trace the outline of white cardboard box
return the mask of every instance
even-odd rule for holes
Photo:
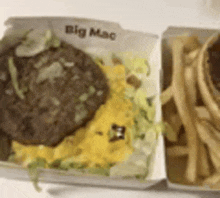
[[[168,78],[168,84],[164,86],[166,86],[171,82],[171,78],[172,56],[172,42],[175,37],[180,36],[186,35],[189,36],[198,36],[199,42],[202,44],[211,36],[215,33],[220,31],[216,29],[196,27],[183,27],[171,26],[167,28],[167,29],[162,35],[162,39],[161,43],[162,49],[162,70],[164,74],[163,78]],[[210,187],[203,186],[205,187],[199,186],[194,186],[179,184],[169,182],[169,178],[167,178],[168,183],[168,187],[171,188],[184,190],[197,191],[217,191],[219,190],[215,190],[208,188]],[[183,169],[185,168],[187,167],[183,167]]]
[[[58,17],[29,17],[19,18],[15,17],[10,19],[5,23],[9,27],[8,31],[19,29],[29,29],[33,28],[52,29],[58,37],[80,49],[85,51],[98,53],[119,52],[129,51],[130,52],[136,53],[148,59],[151,66],[151,74],[148,79],[145,80],[146,85],[150,83],[151,86],[146,86],[145,88],[148,94],[152,95],[157,94],[156,103],[157,112],[156,115],[156,120],[161,121],[161,111],[159,98],[160,88],[160,68],[161,64],[160,55],[160,41],[157,35],[131,31],[122,29],[118,24],[114,23],[80,18]],[[152,170],[150,173],[146,182],[139,182],[138,180],[126,179],[116,179],[99,176],[83,176],[72,173],[55,170],[40,169],[40,181],[56,183],[83,184],[116,187],[143,189],[147,188],[166,178],[164,142],[162,136],[160,136],[156,150],[154,159],[151,164]],[[27,171],[19,166],[9,164],[5,162],[1,162],[0,175],[8,178],[30,180]],[[66,32],[67,25],[71,29],[71,33],[67,35]],[[101,36],[107,33],[106,39]]]

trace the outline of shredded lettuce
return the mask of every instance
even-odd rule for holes
[[[109,176],[110,174],[110,169],[108,168],[90,168],[86,169],[88,173],[93,174],[101,175],[105,176]]]
[[[98,175],[109,176],[110,172],[110,167],[114,165],[113,164],[109,164],[109,166],[105,168],[100,167],[94,168],[86,168],[86,165],[80,164],[82,163],[75,162],[74,158],[70,158],[65,160],[59,159],[58,159],[53,162],[49,165],[49,168],[51,168],[63,170],[68,171],[74,169],[75,169],[83,173],[95,174]]]
[[[22,90],[19,89],[18,79],[16,78],[18,78],[18,74],[16,66],[14,64],[13,57],[9,57],[8,61],[8,65],[9,71],[11,77],[12,83],[16,93],[20,99],[24,99],[25,97],[25,95],[24,95]]]
[[[110,170],[110,176],[116,176],[131,177],[133,176],[139,179],[143,179],[146,178],[149,172],[150,164],[152,160],[157,144],[159,135],[164,131],[164,122],[155,123],[155,119],[156,111],[154,102],[155,96],[151,97],[147,97],[147,93],[140,88],[137,90],[131,87],[127,87],[125,93],[125,97],[131,100],[133,104],[133,111],[139,111],[139,113],[135,116],[134,125],[131,130],[133,146],[135,150],[131,155],[129,159],[120,164],[113,166]],[[144,60],[136,59],[135,66],[136,72],[143,72],[147,73],[146,66],[142,64]],[[142,69],[145,68],[145,70]]]
[[[150,76],[150,69],[149,64],[147,60],[143,58],[136,58],[138,57],[134,58],[132,61],[132,65],[134,66],[134,72],[139,73],[146,73],[148,77],[149,74]]]
[[[41,192],[42,189],[40,188],[38,184],[39,180],[39,172],[38,168],[45,168],[46,166],[46,159],[42,158],[36,158],[36,160],[29,164],[28,167],[28,171],[30,178],[33,183],[34,187],[35,187],[36,191]]]
[[[132,101],[140,113],[135,117],[135,124],[132,129],[133,140],[133,145],[135,149],[135,152],[131,154],[130,158],[126,161],[121,164],[116,165],[110,169],[110,176],[117,176],[119,175],[125,177],[130,176],[128,177],[134,176],[139,179],[143,179],[146,178],[149,172],[150,165],[150,161],[152,161],[152,157],[156,148],[157,144],[158,136],[162,133],[163,129],[163,123],[155,123],[154,119],[155,117],[155,106],[153,102],[149,105],[149,100],[147,100],[145,93],[140,91],[133,96],[130,95],[129,97],[134,99]]]
[[[135,150],[129,157],[129,159],[120,164],[118,164],[114,166],[110,169],[110,176],[121,176],[125,177],[129,176],[129,177],[133,176],[137,178],[143,179],[146,178],[150,170],[150,164],[152,160],[158,141],[159,134],[160,135],[163,131],[163,125],[165,125],[161,122],[162,123],[155,124],[151,124],[151,126],[146,132],[142,132],[137,138],[133,140],[133,146]]]
[[[17,47],[15,52],[18,57],[31,57],[36,55],[52,47],[56,48],[60,46],[60,42],[61,43],[59,38],[53,34],[51,30],[48,30],[37,29],[30,31],[27,35],[25,40]]]
[[[147,60],[147,59],[139,57],[131,52],[123,52],[122,55],[123,62],[126,66],[129,74],[130,73],[135,75],[142,74],[146,74],[146,76],[149,76],[151,73],[151,69],[149,64]]]
[[[9,154],[8,161],[11,162],[15,162],[16,161],[15,156],[15,154],[11,154],[10,156]]]
[[[49,46],[51,46],[55,48],[58,48],[60,46],[61,42],[59,38],[57,36],[53,35],[52,34],[52,38],[51,38]]]
[[[77,162],[76,163],[72,157],[71,159],[65,160],[67,161],[62,161],[60,165],[60,168],[64,170],[75,169],[84,169],[86,166],[83,164]]]
[[[12,47],[13,47],[22,42],[23,40],[31,30],[23,29],[16,29],[16,30],[12,28],[8,28],[10,29],[7,29],[4,36],[0,41],[0,54],[2,54]]]

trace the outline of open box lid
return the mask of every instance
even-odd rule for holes
[[[160,50],[160,41],[157,35],[138,32],[135,31],[125,30],[118,24],[109,22],[78,18],[70,17],[14,17],[7,20],[5,24],[9,27],[6,31],[6,35],[15,30],[20,29],[35,29],[39,28],[44,29],[52,29],[57,36],[64,41],[92,55],[99,55],[106,56],[110,53],[114,53],[123,59],[121,52],[132,52],[132,55],[137,55],[140,57],[146,58],[151,66],[150,74],[147,79],[145,75],[140,75],[144,85],[143,88],[149,96],[156,95],[155,101],[156,107],[156,114],[155,119],[158,123],[161,119],[161,110],[159,97],[160,91],[160,71],[161,67]],[[57,182],[61,182],[68,181],[70,183],[81,183],[98,185],[113,186],[122,187],[141,188],[143,189],[152,185],[163,179],[166,179],[164,145],[163,138],[161,135],[158,140],[158,144],[156,148],[154,158],[150,164],[151,170],[148,176],[146,183],[142,183],[135,181],[129,183],[129,180],[122,180],[117,182],[113,179],[109,178],[91,177],[87,178],[85,177],[81,178],[74,175],[72,179],[66,175],[62,178],[53,170],[46,170],[41,172],[44,181]],[[1,161],[2,166],[7,174],[8,177],[15,178],[27,179],[27,174],[25,175],[23,170],[14,168],[13,174],[9,173],[13,170],[5,168],[8,166]],[[111,65],[111,59],[106,61]]]

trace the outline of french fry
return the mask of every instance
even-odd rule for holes
[[[210,165],[208,159],[208,154],[204,144],[202,143],[204,142],[199,141],[199,157],[198,161],[199,159],[198,174],[201,176],[206,177],[210,176],[211,172]]]
[[[209,149],[209,151],[212,163],[215,169],[215,171],[220,172],[220,154],[218,149],[220,148],[219,143],[220,145],[220,135],[219,130],[218,130],[213,126],[209,120],[207,120],[203,119],[202,121],[204,126],[206,127],[206,132],[209,134],[206,134],[206,144],[208,145]],[[201,132],[203,132],[202,130]],[[204,137],[205,139],[205,136]]]
[[[172,128],[173,129],[168,128],[166,129],[170,131],[167,131],[167,135],[166,136],[168,140],[172,142],[176,142],[178,141],[178,137],[180,129],[182,125],[182,122],[178,114],[173,112],[170,112],[170,116],[165,119],[165,121],[170,125],[168,126]]]
[[[185,53],[189,53],[193,51],[198,49],[199,48],[201,44],[199,43],[198,36],[194,35],[195,36],[182,36],[180,39],[183,41],[184,45],[184,51]]]
[[[213,137],[214,138],[218,141],[219,141],[220,144],[220,130],[219,130],[216,128],[215,127],[210,118],[210,120],[208,119],[203,119],[203,121],[207,127],[211,130]]]
[[[215,42],[218,37],[218,34],[220,33],[214,33],[204,44],[201,49],[200,54],[199,52],[197,71],[197,79],[199,90],[200,92],[204,103],[210,113],[214,123],[216,124],[214,125],[220,129],[220,108],[218,104],[215,100],[213,96],[212,92],[210,92],[210,89],[206,82],[207,77],[205,75],[206,72],[204,72],[204,64],[206,64],[206,58],[207,50],[210,45]]]
[[[212,163],[215,169],[215,171],[220,173],[220,156],[218,155],[210,149],[209,151]]]
[[[196,107],[195,108],[195,109],[199,118],[202,119],[206,119],[210,120],[211,118],[210,114],[206,107],[204,106],[198,106]]]
[[[219,190],[220,188],[220,182],[219,181],[210,186],[211,189],[215,190]]]
[[[186,65],[191,65],[195,60],[195,58],[196,60],[198,56],[201,49],[200,48],[200,47],[192,51],[185,55],[185,56],[184,60]]]
[[[172,96],[173,98],[172,88],[170,85],[166,90],[162,92],[161,97],[160,95],[161,104],[164,105],[171,100]]]
[[[168,130],[166,136],[169,141],[173,142],[177,142],[178,140],[179,132],[182,125],[182,122],[178,113],[176,109],[176,107],[173,99],[163,105],[163,120],[169,124],[168,128],[166,129]]]
[[[198,153],[198,138],[197,129],[195,125],[196,121],[196,117],[195,113],[192,109],[191,106],[192,107],[190,99],[186,96],[185,79],[183,73],[184,75],[184,65],[183,61],[184,45],[183,40],[179,38],[178,38],[174,40],[172,51],[173,55],[173,65],[172,84],[172,88],[174,100],[185,129],[186,133],[187,140],[187,144],[189,149],[188,160],[188,162],[186,170],[186,177],[189,182],[194,183],[195,183],[197,179],[197,175],[198,169],[197,171]]]
[[[167,149],[167,155],[171,157],[177,157],[184,156],[188,155],[188,147],[186,146],[173,146],[168,148]]]
[[[191,108],[192,107],[194,108],[196,104],[197,97],[196,82],[195,68],[191,66],[187,66],[186,65],[184,74],[185,80],[186,91],[187,97],[188,97],[191,104]]]
[[[171,114],[170,116],[170,120],[172,127],[173,125],[173,130],[177,132],[178,135],[180,130],[180,129],[182,125],[182,122],[178,113],[174,114]]]
[[[218,172],[214,174],[203,181],[203,185],[205,186],[209,185],[208,186],[211,188],[215,187],[213,186],[220,182],[220,172],[219,174]]]
[[[220,139],[212,133],[211,126],[209,122],[206,121],[208,120],[199,120],[199,122],[197,122],[197,127],[199,134],[200,137],[203,142],[207,145],[210,150],[220,157]]]
[[[198,60],[194,59],[190,66],[186,66],[185,71],[185,80],[186,92],[187,96],[189,99],[191,104],[191,108],[195,111],[195,108],[197,99],[196,80],[196,71],[195,64],[198,62],[196,61]],[[210,175],[210,166],[208,160],[207,152],[204,145],[198,137],[199,152],[198,155],[199,155],[198,160],[199,160],[198,173],[201,177],[202,176],[206,177]],[[193,50],[196,51],[198,55],[198,48],[197,50]]]

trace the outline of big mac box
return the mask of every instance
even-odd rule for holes
[[[159,36],[151,34],[122,29],[119,24],[97,20],[69,17],[12,17],[5,22],[7,28],[0,42],[0,88],[1,92],[0,103],[1,118],[0,123],[0,173],[2,177],[32,181],[37,191],[41,188],[39,182],[51,182],[71,184],[81,184],[140,189],[145,189],[165,179],[166,175],[164,137],[169,126],[162,121],[161,90],[161,76],[160,41]]]

